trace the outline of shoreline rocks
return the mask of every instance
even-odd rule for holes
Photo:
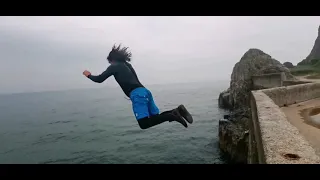
[[[232,104],[231,99],[232,101],[230,94],[230,90],[228,90],[230,89],[226,90],[220,93],[218,100],[219,101],[218,104],[220,108],[227,109],[232,109]]]
[[[248,145],[248,125],[251,115],[249,100],[249,93],[253,88],[251,76],[256,75],[260,75],[272,73],[278,73],[283,72],[288,80],[295,78],[290,72],[291,71],[278,61],[274,59],[269,55],[258,49],[249,49],[235,65],[231,76],[230,87],[219,95],[219,108],[227,109],[231,111],[230,115],[219,121],[219,142],[220,150],[226,155],[227,155],[231,162],[236,163],[247,163]]]

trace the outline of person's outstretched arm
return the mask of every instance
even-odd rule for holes
[[[104,72],[97,76],[91,75],[92,74],[88,71],[86,69],[83,73],[83,74],[94,82],[98,83],[102,83],[104,81],[109,77],[112,75],[114,75],[114,70],[112,69],[115,69],[111,66],[109,66]]]

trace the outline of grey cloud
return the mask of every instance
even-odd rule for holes
[[[320,23],[319,17],[130,17],[79,17],[0,17],[0,78],[0,93],[11,92],[38,91],[102,86],[93,83],[84,78],[81,73],[85,68],[98,75],[106,68],[107,64],[105,57],[114,43],[122,43],[130,47],[133,54],[133,64],[144,84],[152,84],[197,81],[208,81],[212,83],[217,80],[229,80],[233,66],[250,47],[259,48],[282,62],[289,61],[296,63],[302,60],[310,51],[317,35],[317,30]],[[115,80],[109,80],[105,84],[115,86]]]

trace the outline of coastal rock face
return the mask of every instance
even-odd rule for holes
[[[287,68],[278,61],[274,59],[269,55],[258,49],[249,49],[243,56],[238,63],[235,64],[231,77],[230,88],[219,95],[219,107],[232,110],[228,120],[221,120],[219,123],[219,131],[220,149],[228,155],[232,162],[241,163],[246,163],[247,155],[247,142],[248,122],[251,115],[249,100],[249,93],[253,88],[251,78],[254,75],[258,75],[284,72],[287,79],[292,81],[294,77]]]
[[[306,58],[307,59],[305,59],[299,63],[297,64],[301,65],[306,64],[310,64],[311,62],[311,60],[316,59],[320,59],[320,27],[319,25],[318,31],[318,35],[316,39],[313,47],[310,53]]]
[[[284,65],[284,66],[288,68],[293,68],[295,66],[290,62],[286,62],[282,64]]]
[[[223,152],[228,155],[228,158],[230,162],[245,164],[247,159],[248,149],[248,131],[245,129],[248,129],[249,116],[247,115],[250,113],[248,108],[243,110],[239,110],[230,114],[229,120],[225,119],[220,120],[219,123],[219,146],[222,151]]]
[[[220,108],[227,109],[232,109],[232,103],[231,101],[232,99],[230,95],[230,89],[226,90],[221,93],[220,93],[218,102],[219,100],[219,103],[218,104]]]
[[[252,75],[259,75],[273,73],[277,73],[284,72],[288,80],[295,78],[290,72],[290,70],[283,65],[278,61],[274,59],[269,55],[258,49],[249,49],[243,56],[238,63],[235,64],[231,77],[230,90],[230,95],[232,99],[233,107],[238,108],[248,106],[248,98],[249,92],[253,89],[251,79]]]

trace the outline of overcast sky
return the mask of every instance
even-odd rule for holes
[[[82,75],[83,70],[87,69],[94,74],[99,74],[106,69],[107,65],[106,57],[114,43],[120,43],[129,47],[133,55],[132,63],[137,72],[140,79],[144,84],[157,84],[196,81],[207,81],[213,83],[218,80],[230,80],[230,75],[234,65],[249,48],[258,48],[281,62],[289,61],[295,64],[305,58],[310,52],[317,36],[318,27],[320,23],[320,17],[185,17],[73,17],[7,17],[1,16],[0,21],[0,93],[40,91],[98,87],[104,85],[91,82]],[[112,86],[116,85],[113,76],[103,83]]]

